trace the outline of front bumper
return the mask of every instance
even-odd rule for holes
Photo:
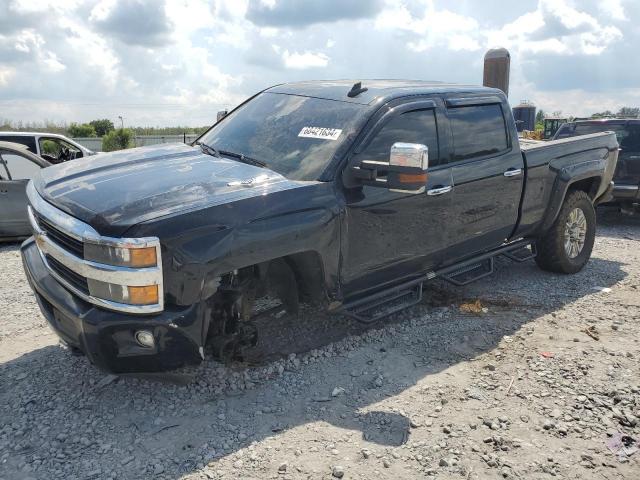
[[[617,201],[625,201],[636,202],[640,201],[640,185],[626,184],[620,184],[616,183],[613,190],[613,199]]]
[[[21,245],[21,252],[25,273],[43,314],[57,335],[67,344],[82,351],[92,363],[103,370],[114,373],[154,372],[171,370],[189,364],[198,364],[202,358],[202,320],[197,304],[183,309],[166,306],[162,313],[151,315],[138,315],[107,311],[85,301],[61,285],[49,272],[44,263],[32,236]],[[151,348],[138,345],[133,334],[139,330],[152,331],[156,345]]]

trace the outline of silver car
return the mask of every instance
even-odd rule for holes
[[[31,235],[31,231],[27,213],[27,204],[26,187],[28,182],[40,169],[52,165],[47,160],[30,152],[27,146],[20,144],[0,141],[0,240],[7,241],[17,240]]]
[[[71,139],[60,134],[29,132],[0,132],[0,142],[8,142],[22,144],[32,153],[40,156],[52,164],[60,163],[65,161],[94,155],[95,153]]]

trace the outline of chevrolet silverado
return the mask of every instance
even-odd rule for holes
[[[565,274],[581,271],[591,255],[596,231],[594,205],[610,199],[618,149],[615,133],[602,133],[536,144],[520,145],[506,95],[497,89],[417,81],[364,81],[315,81],[278,85],[256,94],[222,118],[192,145],[168,144],[114,152],[45,168],[28,184],[29,214],[34,235],[21,246],[24,268],[44,316],[66,345],[104,370],[115,372],[161,371],[199,362],[208,351],[224,359],[234,359],[257,341],[256,318],[283,314],[295,316],[303,304],[350,316],[361,322],[373,322],[421,300],[423,283],[438,277],[461,285],[490,274],[499,254],[520,262],[533,258],[542,269]]]

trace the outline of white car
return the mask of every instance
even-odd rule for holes
[[[57,164],[66,161],[93,155],[96,153],[62,135],[49,133],[19,132],[0,132],[0,142],[9,142],[21,144],[27,147],[28,151],[41,157],[52,164]]]

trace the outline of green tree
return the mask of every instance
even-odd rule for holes
[[[605,117],[607,117],[614,116],[613,112],[610,111],[610,110],[606,110],[602,112],[598,112],[591,115],[592,118]]]
[[[134,135],[132,130],[119,128],[119,129],[111,131],[104,135],[102,141],[102,150],[106,152],[131,148],[135,145],[133,141]]]
[[[544,121],[544,117],[545,119],[546,113],[541,109],[537,112],[535,120],[536,124],[545,122]]]
[[[640,116],[640,108],[636,107],[623,107],[618,111],[617,115],[621,116],[632,117],[636,117]]]
[[[92,121],[88,123],[93,126],[96,132],[97,136],[102,137],[115,129],[114,125],[112,121],[107,119],[100,119]]]
[[[94,126],[87,124],[83,124],[71,123],[67,130],[68,135],[72,137],[96,137],[97,135]]]

